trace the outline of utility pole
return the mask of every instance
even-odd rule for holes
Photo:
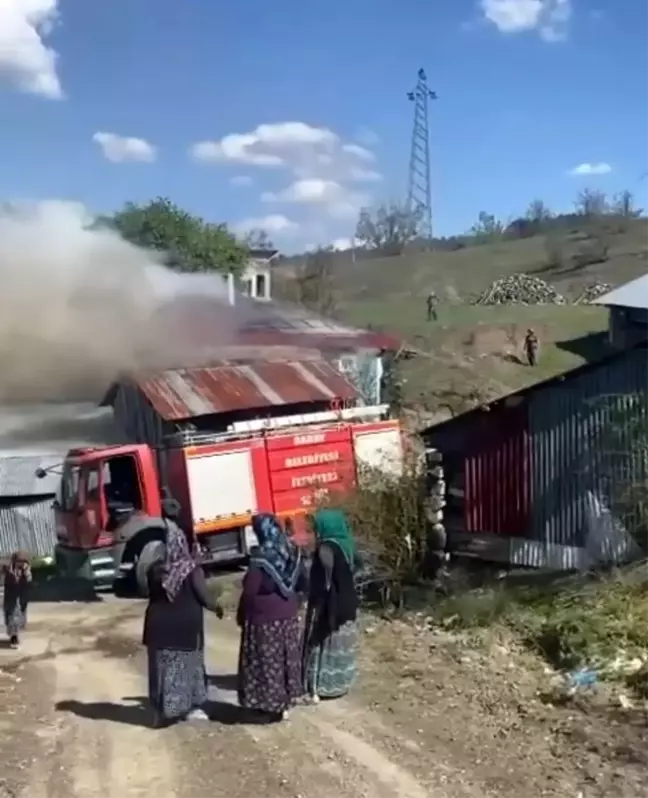
[[[418,212],[422,216],[420,233],[431,245],[433,236],[429,136],[428,106],[430,100],[437,100],[437,94],[428,88],[426,72],[421,68],[418,72],[416,85],[413,91],[407,93],[407,98],[414,103],[414,116],[409,165],[408,194],[407,208],[410,213]]]

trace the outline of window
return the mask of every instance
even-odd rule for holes
[[[242,282],[242,292],[248,296],[252,296],[252,287],[253,287],[251,279],[244,279]]]
[[[80,470],[79,466],[75,466],[65,465],[62,477],[61,486],[61,492],[60,501],[61,509],[67,511],[74,510],[78,504],[79,478]]]
[[[99,501],[100,495],[99,491],[100,475],[99,466],[93,466],[87,471],[86,484],[86,491],[85,498],[86,502],[94,502]]]
[[[103,463],[103,490],[108,505],[127,505],[136,510],[143,509],[138,470],[135,458],[130,455],[113,457]]]
[[[256,275],[256,287],[255,296],[258,298],[268,298],[267,285],[267,277],[264,273],[260,273]]]

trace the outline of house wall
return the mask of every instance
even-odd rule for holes
[[[265,301],[269,301],[272,297],[271,269],[269,264],[254,261],[250,261],[246,266],[241,276],[240,281],[241,286],[244,293],[254,299]]]
[[[648,309],[616,307],[609,307],[608,328],[610,342],[616,349],[623,349],[628,348],[648,339]]]
[[[648,352],[642,346],[594,367],[577,371],[482,410],[471,412],[425,432],[426,443],[437,448],[443,454],[448,486],[447,524],[451,543],[459,550],[516,565],[567,569],[586,567],[593,561],[619,562],[637,554],[637,548],[627,533],[641,533],[640,523],[627,500],[635,486],[648,483]]]

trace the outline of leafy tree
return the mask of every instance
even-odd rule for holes
[[[369,209],[364,209],[360,212],[355,235],[356,240],[367,249],[378,250],[387,255],[394,255],[401,254],[405,247],[417,238],[422,216],[420,209],[413,210],[404,205],[393,203],[387,205],[383,204],[377,208],[373,214]]]
[[[143,205],[128,203],[108,221],[125,239],[144,248],[165,253],[165,260],[168,266],[179,271],[196,272],[218,271],[238,273],[246,260],[246,250],[229,231],[226,225],[210,223],[181,209],[167,198],[158,198]]]
[[[601,216],[607,213],[609,209],[606,194],[599,190],[585,188],[579,193],[575,202],[575,206],[576,210],[579,215],[591,218]]]
[[[245,245],[250,249],[262,249],[271,250],[276,248],[267,231],[260,228],[256,228],[251,230],[245,235],[244,240]]]

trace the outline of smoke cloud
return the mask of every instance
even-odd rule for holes
[[[18,401],[97,400],[119,372],[190,365],[186,360],[191,357],[165,327],[162,306],[178,297],[211,294],[225,305],[226,286],[218,277],[179,274],[166,268],[156,256],[125,241],[112,230],[91,228],[93,219],[82,205],[57,200],[28,205],[3,207],[0,211],[0,280],[2,303],[0,318],[0,402]],[[222,330],[221,346],[233,330]]]

